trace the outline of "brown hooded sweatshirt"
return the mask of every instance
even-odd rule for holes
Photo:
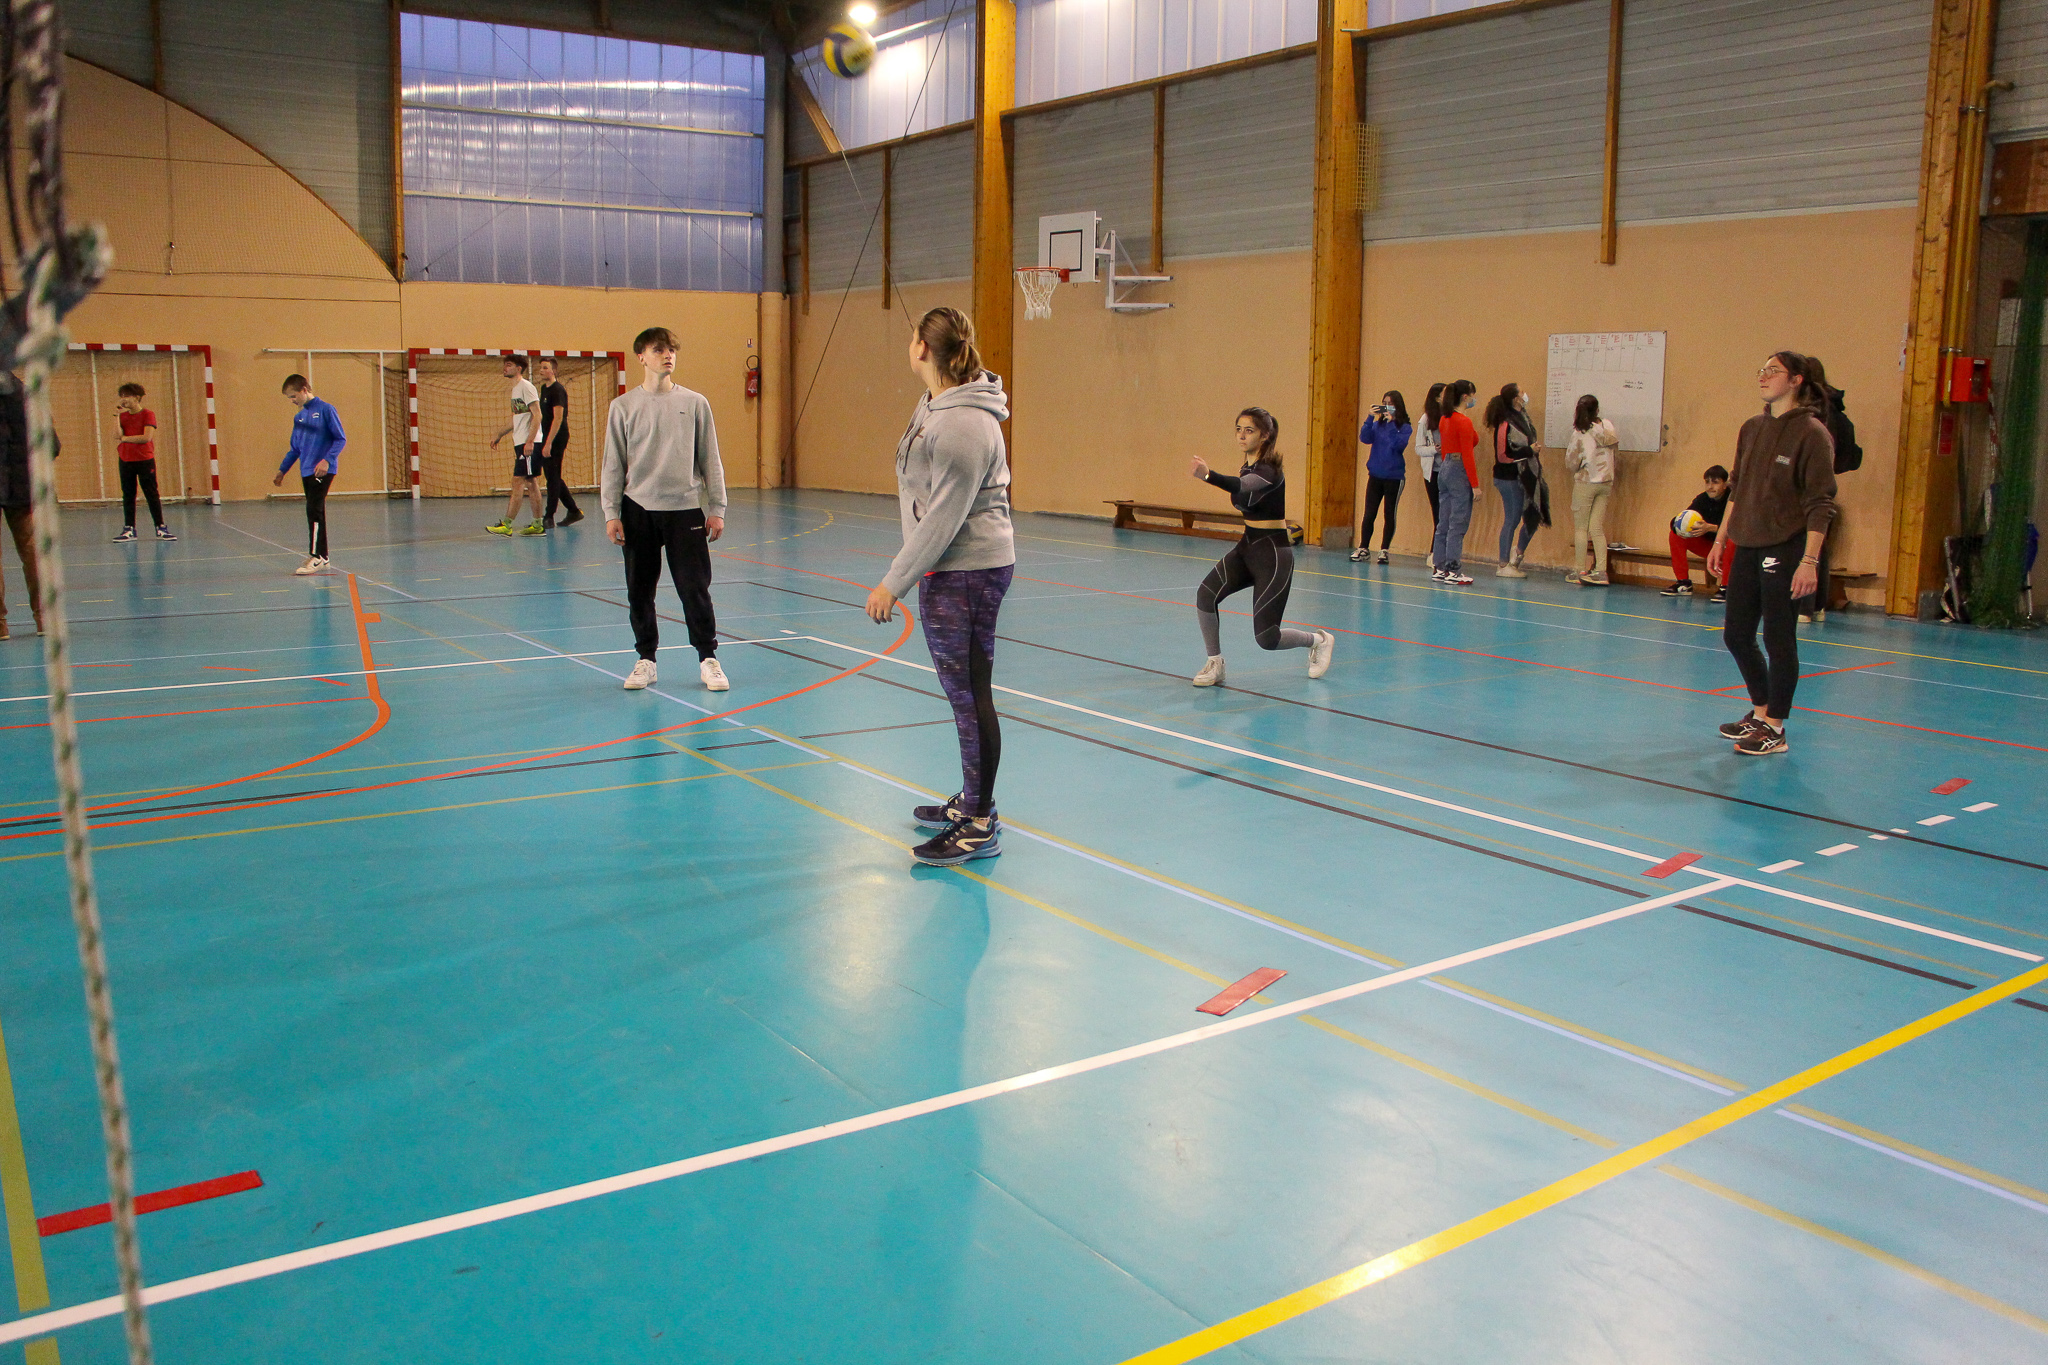
[[[1807,531],[1828,532],[1837,511],[1833,442],[1824,423],[1811,409],[1796,406],[1783,416],[1775,417],[1766,412],[1748,420],[1741,429],[1730,487],[1728,538],[1739,547],[1777,546]]]

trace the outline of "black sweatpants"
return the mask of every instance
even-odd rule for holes
[[[1804,551],[1807,536],[1803,533],[1779,545],[1760,547],[1732,547],[1726,585],[1727,599],[1723,640],[1741,671],[1752,705],[1765,706],[1768,719],[1782,723],[1791,709],[1798,676],[1797,635],[1790,586]],[[1761,620],[1764,650],[1759,650],[1755,636]]]
[[[552,521],[559,507],[566,507],[571,515],[580,515],[580,510],[562,473],[568,439],[566,431],[560,431],[552,442],[542,461],[547,487],[545,518]]]
[[[132,528],[136,523],[136,498],[138,485],[144,495],[155,525],[160,527],[164,524],[157,478],[156,461],[152,458],[144,460],[118,460],[123,500],[124,525]]]
[[[308,525],[308,556],[324,559],[329,557],[326,502],[328,492],[336,475],[330,474],[315,477],[302,475],[301,481],[305,497],[305,508]]]
[[[1385,527],[1381,544],[1383,550],[1389,547],[1395,533],[1398,504],[1405,485],[1405,479],[1388,479],[1369,475],[1359,546],[1361,550],[1368,548],[1376,518],[1384,500],[1385,512]]]
[[[654,604],[664,557],[683,608],[689,639],[703,660],[715,656],[717,645],[715,617],[710,590],[712,572],[705,515],[701,509],[666,511],[646,510],[629,498],[622,500],[623,553],[629,610],[638,656],[653,661],[658,651],[658,619]]]

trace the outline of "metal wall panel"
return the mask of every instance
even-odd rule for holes
[[[1598,224],[1603,176],[1608,5],[1600,0],[1583,2],[1392,38],[1368,45],[1366,59],[1367,119],[1381,139],[1378,205],[1363,221],[1367,241],[1534,230]]]
[[[973,269],[973,134],[959,132],[911,144],[895,151],[892,178],[892,274],[905,283],[969,278]]]
[[[818,47],[799,54],[796,66],[816,94],[843,146],[852,149],[970,120],[973,116],[975,56],[975,8],[973,0],[921,0],[882,19],[875,35],[878,50],[873,64],[860,78],[835,77],[824,65]]]
[[[1306,57],[1175,84],[1167,90],[1164,206],[1166,259],[1307,248],[1311,241],[1314,168],[1315,59]]]
[[[1316,41],[1317,0],[1020,0],[1017,6],[1017,103],[1028,105],[1199,68]]]
[[[1931,0],[1631,0],[1625,25],[1618,212],[1623,221],[1651,221],[1752,213],[1911,204],[1917,199],[1932,13]]]
[[[148,87],[154,81],[154,60],[150,35],[151,15],[150,0],[72,0],[63,7],[66,52]]]
[[[878,211],[883,159],[878,151],[810,167],[810,217],[809,221],[810,281],[813,294],[835,294],[847,288],[872,289],[880,286],[882,234]]]
[[[383,0],[280,0],[263,7],[167,0],[163,3],[165,94],[217,123],[282,166],[321,197],[388,262],[393,238],[393,157],[389,9]]]
[[[1041,114],[1022,114],[1014,120],[1013,205],[1013,250],[1016,265],[1037,265],[1037,218],[1049,214],[1093,210],[1100,215],[1103,228],[1118,232],[1120,250],[1130,258],[1119,269],[1148,265],[1151,251],[1152,198],[1153,96],[1148,92],[1093,102]]]
[[[1367,23],[1370,28],[1383,28],[1393,24],[1454,13],[1484,6],[1496,0],[1368,0]]]
[[[1999,9],[1993,74],[1997,78],[2015,82],[2014,91],[1992,94],[1990,127],[1994,138],[2001,141],[2030,139],[2048,135],[2048,0],[2002,0]]]

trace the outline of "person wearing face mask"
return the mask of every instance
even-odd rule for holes
[[[1753,712],[1718,728],[1739,756],[1782,754],[1790,747],[1784,730],[1799,675],[1793,600],[1816,590],[1820,554],[1836,512],[1835,447],[1825,423],[1827,396],[1814,379],[1806,356],[1783,350],[1768,356],[1757,377],[1765,412],[1746,421],[1740,431],[1726,514],[1708,557],[1709,570],[1727,585],[1724,642],[1741,671]],[[1760,620],[1769,662],[1755,641]]]
[[[1205,664],[1191,680],[1195,687],[1214,687],[1224,683],[1225,667],[1220,644],[1220,602],[1246,586],[1254,589],[1252,621],[1256,643],[1264,650],[1309,649],[1309,678],[1321,678],[1328,670],[1335,642],[1331,632],[1293,629],[1282,626],[1293,576],[1293,555],[1285,513],[1285,491],[1281,457],[1276,448],[1278,421],[1265,409],[1252,406],[1239,414],[1234,428],[1244,463],[1236,477],[1212,472],[1201,457],[1193,458],[1190,471],[1193,478],[1225,490],[1245,520],[1242,539],[1218,562],[1196,591],[1196,610],[1207,653]]]
[[[1385,527],[1377,564],[1388,564],[1388,549],[1396,529],[1396,513],[1407,475],[1405,453],[1413,428],[1401,392],[1389,390],[1370,412],[1360,431],[1360,441],[1368,446],[1366,500],[1358,545],[1349,558],[1354,562],[1363,562],[1368,556],[1375,519],[1384,503]]]
[[[1434,529],[1440,518],[1440,500],[1437,470],[1439,451],[1438,423],[1442,414],[1441,402],[1445,384],[1439,382],[1431,385],[1426,398],[1421,421],[1416,428],[1415,447],[1423,478],[1423,484],[1432,512],[1432,543],[1434,539]],[[1434,567],[1433,553],[1428,556],[1429,567]]]
[[[1536,524],[1524,516],[1529,501],[1523,478],[1529,461],[1536,455],[1536,431],[1526,412],[1526,396],[1518,383],[1507,383],[1488,404],[1484,418],[1493,438],[1492,478],[1503,505],[1503,519],[1499,536],[1499,566],[1497,576],[1511,578],[1527,577],[1520,564]]]
[[[1477,477],[1476,455],[1477,432],[1466,412],[1476,404],[1476,384],[1463,378],[1447,385],[1442,396],[1442,414],[1436,426],[1440,452],[1437,461],[1439,518],[1432,548],[1432,578],[1456,586],[1470,585],[1474,580],[1462,571],[1461,560]]]
[[[1611,421],[1600,416],[1599,397],[1586,393],[1578,400],[1565,461],[1574,478],[1572,509],[1573,524],[1572,567],[1566,576],[1568,582],[1596,586],[1608,585],[1608,543],[1606,537],[1606,511],[1614,483],[1618,433]],[[1583,545],[1591,545],[1594,566],[1591,574],[1584,572]]]

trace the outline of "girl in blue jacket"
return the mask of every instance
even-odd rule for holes
[[[1360,431],[1360,442],[1368,446],[1366,501],[1358,545],[1349,557],[1354,563],[1366,560],[1374,524],[1381,506],[1385,504],[1385,527],[1376,563],[1388,564],[1388,550],[1396,528],[1396,515],[1407,472],[1405,455],[1413,429],[1402,393],[1388,390],[1370,412]]]

